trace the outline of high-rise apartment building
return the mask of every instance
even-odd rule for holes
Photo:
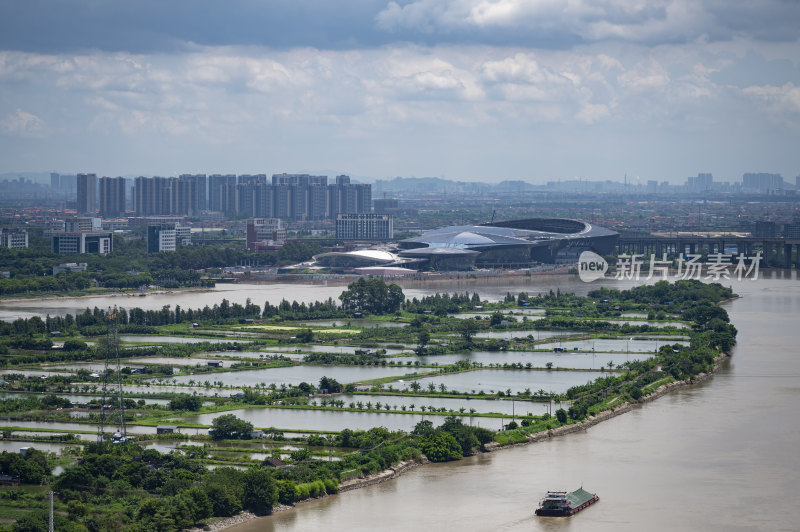
[[[125,214],[125,195],[126,185],[124,177],[102,177],[99,181],[99,214],[103,217],[117,217]]]
[[[742,185],[744,189],[757,192],[766,193],[784,188],[784,180],[780,174],[760,173],[745,173],[743,176],[743,181]]]
[[[231,174],[225,175],[215,174],[208,177],[209,186],[208,193],[208,209],[212,211],[224,211],[223,206],[223,193],[227,199],[232,193],[227,188],[234,187],[233,195],[235,196],[236,175]]]
[[[215,174],[208,176],[208,187],[207,210],[222,212],[227,217],[279,218],[286,220],[316,220],[335,219],[337,214],[360,213],[371,213],[371,184],[351,184],[348,176],[337,176],[335,184],[328,185],[327,176],[313,176],[305,174],[274,174],[270,185],[265,174],[245,175],[227,175]],[[133,208],[137,216],[147,216],[173,214],[196,216],[203,210],[204,192],[206,179],[204,175],[185,174],[178,178],[146,177],[136,177],[132,193]]]
[[[698,173],[697,176],[687,178],[686,188],[688,193],[699,193],[711,191],[713,184],[713,175],[710,173]]]
[[[133,192],[133,207],[137,216],[161,215],[170,214],[193,216],[199,214],[200,210],[199,205],[200,196],[197,191],[197,187],[202,185],[202,180],[178,178],[148,177],[136,177]]]
[[[97,178],[96,174],[77,174],[77,211],[81,214],[93,214],[96,210],[96,202]]]
[[[207,176],[204,174],[183,174],[179,176],[180,180],[190,181],[194,182],[194,187],[193,192],[197,199],[192,201],[198,206],[196,207],[198,211],[203,211],[208,210],[207,193]]]

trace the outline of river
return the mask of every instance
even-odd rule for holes
[[[732,284],[742,298],[725,304],[740,335],[732,357],[710,381],[675,392],[582,432],[450,463],[419,467],[393,481],[298,505],[295,509],[233,527],[231,532],[344,530],[354,531],[391,530],[541,530],[640,531],[709,530],[713,531],[796,530],[800,514],[794,491],[800,478],[800,419],[796,410],[800,400],[800,327],[796,327],[800,306],[800,285],[794,277],[786,279],[765,279]],[[573,490],[580,486],[599,494],[601,502],[571,518],[537,518],[532,515],[539,498],[547,489]]]
[[[800,514],[794,491],[800,477],[800,417],[796,414],[800,399],[800,326],[800,285],[794,272],[753,281],[732,282],[734,290],[744,297],[724,304],[740,334],[732,357],[710,381],[675,392],[582,432],[450,463],[421,466],[392,481],[299,505],[294,509],[244,523],[231,532],[345,530],[351,531],[394,530],[500,530],[641,531],[708,530],[712,531],[797,530]],[[191,293],[135,299],[135,305],[153,308],[169,303],[188,308],[219,302],[224,297],[241,302],[248,296],[261,305],[266,298],[276,304],[286,293],[298,301],[337,296],[342,287],[264,285],[255,287],[228,285],[212,294]],[[404,282],[404,292],[410,297],[432,292],[477,291],[485,299],[501,299],[507,292],[553,290],[584,292],[601,284],[586,285],[574,278],[557,276],[548,279],[534,278],[466,280],[427,285]],[[571,490],[581,486],[600,495],[599,503],[571,518],[534,518],[533,510],[546,489]],[[113,304],[123,298],[96,298],[92,300],[67,299],[0,304],[0,317],[5,319]],[[620,287],[613,281],[604,281],[605,286]]]

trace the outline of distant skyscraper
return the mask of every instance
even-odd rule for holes
[[[96,209],[96,201],[97,179],[96,174],[77,174],[77,211],[82,214],[86,213],[91,214],[95,213]]]
[[[231,195],[230,191],[223,188],[230,186],[234,187],[233,195],[235,195],[236,176],[232,174],[225,175],[215,174],[208,176],[209,187],[208,192],[208,209],[212,211],[226,211],[223,207],[223,194],[227,197]]]
[[[197,181],[193,180],[168,178],[169,208],[169,214],[179,214],[193,216],[199,213],[198,206]]]
[[[166,215],[179,215],[196,216],[200,212],[199,205],[200,196],[197,191],[198,187],[202,187],[204,180],[191,178],[137,177],[134,182],[133,195],[133,205],[137,216]]]
[[[371,213],[371,184],[351,184],[348,176],[337,176],[336,184],[328,185],[327,176],[313,176],[306,174],[276,174],[272,176],[272,183],[268,184],[266,174],[245,175],[217,174],[208,176],[208,199],[205,210],[202,205],[206,181],[206,175],[183,174],[179,178],[147,177],[136,177],[132,192],[133,208],[137,216],[147,216],[172,214],[196,216],[203,210],[222,212],[226,217],[243,216],[257,218],[279,218],[285,220],[314,220],[335,219],[337,214]]]
[[[124,177],[102,177],[99,181],[99,214],[103,217],[117,217],[125,214],[125,191],[126,185]]]
[[[54,192],[61,189],[60,174],[56,173],[50,173],[51,184],[51,188]]]
[[[686,189],[687,192],[694,193],[706,192],[712,189],[713,183],[713,175],[710,173],[698,173],[697,177],[691,177],[687,178]]]
[[[134,179],[133,198],[133,208],[137,216],[145,216],[159,214],[165,214],[161,211],[161,207],[163,192],[163,185],[162,178],[149,178],[140,176]]]
[[[179,180],[185,180],[194,182],[194,188],[193,192],[197,198],[192,202],[195,204],[198,211],[203,211],[208,210],[207,195],[207,178],[205,174],[183,174],[179,176]]]
[[[253,175],[243,174],[238,176],[237,183],[240,184],[267,184],[267,178],[266,174],[257,174]]]
[[[69,193],[73,193],[77,190],[76,182],[77,176],[73,174],[69,175],[60,174],[59,176],[60,186],[62,191]]]
[[[784,182],[782,177],[780,174],[758,173],[745,173],[743,176],[743,188],[764,193],[784,188]]]

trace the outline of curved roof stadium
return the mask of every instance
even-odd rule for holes
[[[534,262],[555,263],[575,262],[582,251],[590,250],[600,254],[609,254],[613,249],[619,234],[603,227],[581,221],[568,219],[543,219],[535,218],[491,223],[483,225],[451,226],[429,231],[417,237],[399,241],[399,257],[418,258],[428,258],[430,267],[439,270],[460,270],[469,269],[476,265],[487,267],[525,267]]]
[[[399,258],[394,254],[385,250],[371,249],[366,249],[357,251],[341,252],[333,252],[323,253],[315,256],[314,259],[317,264],[327,267],[350,268],[384,265],[392,264],[398,262]]]

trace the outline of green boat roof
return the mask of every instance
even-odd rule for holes
[[[570,508],[575,508],[587,502],[595,497],[595,494],[590,493],[582,488],[569,493],[566,496],[570,504]]]

